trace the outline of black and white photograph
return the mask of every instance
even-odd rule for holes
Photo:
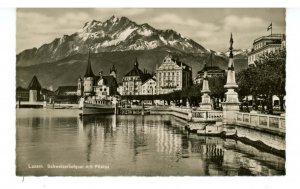
[[[87,8],[16,8],[16,84],[15,88],[16,134],[16,156],[15,175],[20,176],[272,176],[286,176],[286,38],[286,8]]]

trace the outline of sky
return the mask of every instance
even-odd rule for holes
[[[272,21],[273,33],[285,33],[285,9],[271,8],[255,8],[251,9],[247,8],[201,8],[136,8],[132,9],[128,8],[124,9],[118,8],[93,9],[89,8],[82,9],[78,8],[73,9],[69,8],[67,9],[63,8],[43,9],[36,8],[32,9],[28,8],[26,9],[17,9],[17,20],[16,49],[17,53],[30,48],[39,47],[43,44],[52,42],[56,38],[62,37],[64,34],[70,35],[78,31],[83,27],[85,23],[92,20],[105,21],[113,15],[119,17],[124,16],[139,24],[147,23],[157,29],[173,29],[185,37],[192,39],[206,48],[224,52],[228,50],[230,33],[233,33],[235,49],[248,49],[252,48],[253,40],[264,35],[269,35],[271,32],[266,30]]]

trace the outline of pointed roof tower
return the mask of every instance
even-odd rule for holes
[[[34,75],[28,87],[29,90],[41,90],[41,86],[36,76]]]
[[[110,73],[114,71],[116,74],[117,70],[114,65],[113,65],[111,69],[110,68]]]
[[[139,64],[137,58],[135,58],[134,65],[134,67],[138,68]]]
[[[88,55],[88,61],[87,59],[88,62],[85,75],[83,76],[86,77],[94,77],[95,76],[93,72],[91,67],[90,54],[90,49]]]

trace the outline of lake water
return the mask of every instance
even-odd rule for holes
[[[172,116],[160,115],[130,116],[126,115],[110,116],[91,116],[80,118],[77,110],[24,109],[16,109],[16,175],[25,175],[78,176],[172,176],[192,176],[259,175],[285,175],[285,159],[259,150],[253,147],[231,139],[224,139],[217,137],[205,137],[187,133],[184,128],[186,121]]]

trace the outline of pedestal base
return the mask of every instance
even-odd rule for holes
[[[234,124],[236,121],[236,113],[239,112],[239,107],[240,103],[239,102],[231,103],[227,102],[223,102],[222,104],[223,110],[223,124]]]
[[[200,110],[212,110],[212,104],[210,103],[200,103]]]

